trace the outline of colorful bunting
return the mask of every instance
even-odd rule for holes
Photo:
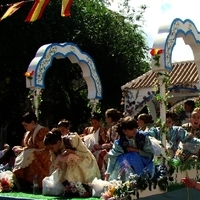
[[[36,0],[27,17],[25,20],[25,22],[32,22],[38,19],[40,19],[44,11],[44,10],[49,3],[50,0]]]
[[[70,8],[73,2],[73,0],[62,0],[62,1],[61,16],[65,17],[70,16]]]
[[[13,3],[15,4],[10,4],[10,6],[4,14],[0,19],[0,21],[1,21],[6,18],[10,16],[20,8],[25,2],[26,1],[20,1],[22,2]]]
[[[0,21],[10,16],[20,8],[21,8],[21,6],[28,2],[34,2],[34,4],[31,9],[28,15],[25,20],[25,22],[32,22],[36,21],[36,20],[41,18],[44,11],[46,7],[49,4],[50,0],[25,0],[16,3],[8,4],[0,4],[0,9],[4,8],[5,7],[9,7],[2,17],[1,16]],[[70,16],[70,9],[73,2],[73,0],[62,0],[61,16],[65,17]]]

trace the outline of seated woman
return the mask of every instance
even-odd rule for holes
[[[44,138],[47,133],[48,133],[48,129],[38,124],[36,115],[32,112],[27,112],[29,113],[24,114],[21,121],[23,125],[27,132],[25,134],[22,142],[22,146],[14,146],[12,150],[14,151],[15,155],[17,155],[14,166],[13,171],[13,172],[16,176],[22,188],[30,186],[32,183],[34,176],[37,175],[38,177],[39,187],[42,187],[42,182],[43,178],[49,175],[49,168],[51,163],[49,151],[46,149],[43,143]]]
[[[51,171],[52,172],[58,168],[62,169],[61,170],[61,174],[60,181],[63,182],[67,180],[69,182],[81,182],[85,184],[92,182],[95,177],[100,178],[100,174],[96,160],[88,148],[86,147],[77,133],[69,133],[61,138],[65,127],[64,122],[60,122],[59,125],[59,129],[54,129],[45,136],[44,142],[45,146],[51,151],[51,158],[52,162]],[[60,129],[62,129],[62,134],[61,132]]]
[[[83,130],[82,139],[83,141],[87,147],[92,152],[96,159],[101,173],[102,178],[104,178],[105,171],[107,166],[107,153],[108,153],[106,149],[103,149],[103,145],[105,144],[106,140],[106,132],[104,128],[102,127],[101,122],[101,118],[99,114],[97,113],[93,113],[90,120],[92,126],[90,127],[86,127],[84,131]]]
[[[91,115],[90,122],[91,126],[86,127],[83,132],[80,136],[81,137],[83,137],[90,134],[98,132],[100,135],[103,134],[105,129],[102,126],[101,121],[101,117],[99,113],[94,113]]]
[[[109,152],[109,157],[107,170],[105,176],[105,180],[110,180],[117,179],[119,175],[122,181],[126,181],[126,177],[122,177],[123,168],[125,167],[131,173],[134,173],[139,175],[143,174],[144,170],[148,172],[151,177],[153,174],[153,162],[152,162],[154,151],[151,145],[149,138],[142,133],[138,131],[138,126],[137,121],[130,117],[122,118],[118,125],[118,131],[120,138],[115,141],[112,148]]]

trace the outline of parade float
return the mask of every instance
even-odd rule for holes
[[[166,100],[171,102],[171,105],[174,106],[178,103],[190,98],[198,98],[199,94],[199,81],[200,73],[199,50],[200,34],[192,21],[188,20],[175,19],[171,24],[164,25],[160,27],[155,41],[151,50],[152,62],[152,70],[132,81],[122,86],[124,97],[125,112],[129,115],[136,115],[147,104],[155,120],[158,116],[164,124],[166,118]],[[88,91],[88,99],[91,101],[93,112],[98,102],[102,97],[102,91],[101,82],[94,63],[90,56],[86,53],[81,51],[76,44],[67,42],[65,43],[53,43],[44,45],[40,47],[25,73],[26,79],[26,86],[30,91],[30,95],[33,96],[33,107],[37,116],[39,115],[39,108],[42,92],[46,88],[44,83],[46,71],[51,67],[53,59],[59,59],[68,58],[71,62],[79,65],[83,73],[83,77],[87,83]],[[169,157],[166,151],[166,135],[162,133],[162,148],[161,159],[157,164],[160,168],[156,169],[159,175],[156,180],[152,181],[148,176],[140,177],[131,176],[129,181],[123,184],[120,182],[113,182],[103,188],[102,193],[111,192],[117,196],[102,196],[101,199],[111,200],[112,199],[120,200],[137,199],[160,199],[162,194],[162,199],[175,198],[170,192],[170,187],[174,187],[175,192],[181,187],[180,183],[180,179],[188,175],[192,178],[198,178],[199,170],[197,162],[183,163],[181,161],[175,160]],[[171,59],[172,53],[178,37],[182,37],[186,44],[190,46],[194,54],[194,62],[187,62],[187,66],[183,64],[172,64]],[[12,198],[25,199],[68,199],[64,197],[56,197],[12,192],[12,187],[13,183],[3,179],[0,182],[6,185],[4,193],[0,193],[0,199]],[[184,188],[185,196],[189,199],[190,194],[189,190]],[[173,166],[173,173],[170,172],[170,166]],[[184,69],[188,69],[185,76]],[[90,199],[100,199],[95,197]],[[94,185],[90,185],[94,189]],[[157,87],[155,92],[155,86]]]

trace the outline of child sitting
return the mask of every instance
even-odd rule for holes
[[[105,181],[117,179],[122,171],[126,172],[126,169],[122,168],[125,166],[131,166],[128,168],[132,169],[132,173],[139,175],[142,175],[144,171],[148,172],[150,176],[152,176],[153,170],[153,163],[152,158],[153,160],[154,151],[152,147],[150,139],[142,132],[138,131],[138,126],[137,121],[130,117],[122,118],[118,125],[118,132],[120,136],[114,143],[112,148],[109,152],[109,157],[107,170],[105,176]],[[123,181],[126,181],[126,174],[124,174],[119,178]]]

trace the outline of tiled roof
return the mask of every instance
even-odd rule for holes
[[[170,73],[170,81],[171,85],[182,84],[186,85],[189,84],[193,84],[198,83],[199,79],[198,77],[198,73],[195,62],[193,61],[186,61],[182,62],[174,63],[172,67],[172,71]],[[121,90],[127,89],[146,88],[148,88],[154,86],[156,80],[156,73],[151,70],[141,76],[127,83],[121,87],[123,89]]]

